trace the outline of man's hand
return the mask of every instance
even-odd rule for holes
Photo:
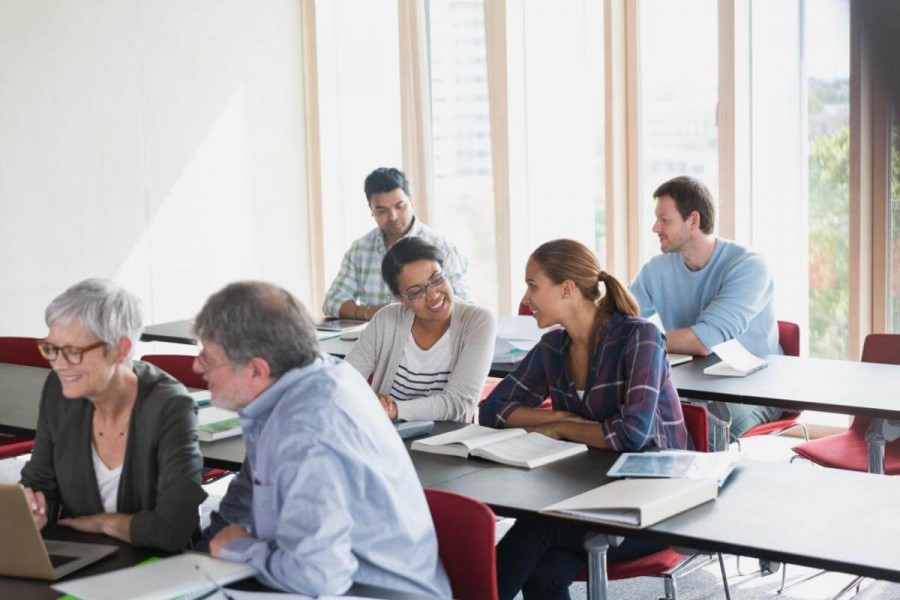
[[[24,488],[27,501],[32,514],[33,519],[38,528],[41,529],[46,525],[48,520],[47,513],[47,503],[44,493],[40,491],[34,491],[28,487]]]
[[[237,539],[248,538],[252,537],[243,526],[234,524],[220,530],[218,534],[210,541],[210,552],[213,557],[220,558],[222,548]]]
[[[398,411],[396,403],[386,394],[376,394],[388,417],[392,420],[396,419],[398,415]]]

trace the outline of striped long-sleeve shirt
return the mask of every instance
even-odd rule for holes
[[[565,354],[571,339],[564,329],[549,331],[511,374],[500,382],[480,408],[479,421],[484,426],[503,427],[509,415],[520,407],[537,407],[549,395],[554,410],[565,410],[602,425],[609,448],[618,451],[636,451],[651,447],[684,449],[693,447],[686,429],[679,399],[671,377],[664,337],[654,325],[642,319],[616,314],[601,336],[589,366],[583,400],[579,396],[565,365]]]

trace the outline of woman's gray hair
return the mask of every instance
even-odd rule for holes
[[[89,332],[100,341],[113,345],[123,337],[130,338],[131,348],[128,358],[133,356],[141,336],[143,320],[141,301],[137,296],[112,281],[96,278],[82,281],[72,286],[53,300],[45,310],[45,321],[47,326],[67,326],[76,320]]]
[[[265,282],[248,281],[232,283],[208,298],[194,322],[194,331],[203,342],[212,342],[220,345],[229,362],[235,366],[242,366],[255,357],[263,358],[269,365],[273,379],[277,379],[292,369],[308,365],[318,356],[319,348],[315,326],[309,314],[301,302],[283,288]]]

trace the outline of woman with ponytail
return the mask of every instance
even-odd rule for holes
[[[563,326],[547,333],[511,374],[497,386],[480,408],[479,423],[496,428],[523,427],[552,437],[619,451],[638,451],[649,448],[692,448],[671,374],[663,336],[654,325],[638,317],[639,307],[630,293],[616,278],[602,270],[594,253],[578,241],[559,239],[542,244],[529,258],[526,269],[526,293],[521,301],[531,309],[539,327]],[[568,587],[587,562],[583,528],[519,520],[501,541],[497,548],[499,599],[512,599],[521,589],[525,599],[569,598]],[[663,547],[628,539],[622,545],[608,549],[608,561],[626,560],[655,552]],[[548,395],[552,401],[552,410],[538,409]]]

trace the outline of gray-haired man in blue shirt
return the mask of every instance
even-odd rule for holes
[[[214,404],[240,412],[247,456],[206,532],[213,556],[253,564],[261,581],[270,586],[311,596],[344,594],[354,582],[441,597],[452,595],[448,579],[439,559],[436,537],[425,497],[405,448],[366,381],[351,366],[319,353],[314,326],[304,306],[286,291],[268,283],[248,282],[231,284],[209,298],[197,318],[194,327],[203,347],[193,366],[207,380]]]

